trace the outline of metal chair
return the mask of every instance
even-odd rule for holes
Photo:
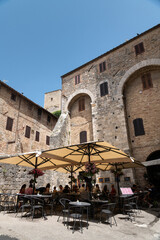
[[[79,220],[79,224],[81,233],[83,232],[82,225],[82,219],[83,209],[78,208],[75,206],[70,206],[68,209],[67,224],[67,228],[69,228],[70,218],[74,219],[73,220],[73,228],[72,233],[74,233],[76,225],[76,224]]]
[[[117,225],[117,224],[116,220],[114,216],[114,211],[116,204],[117,203],[108,203],[101,206],[100,218],[100,222],[102,222],[102,215],[105,215],[106,220],[108,221],[111,227],[112,227],[112,219],[114,220],[116,227]]]
[[[69,210],[68,211],[68,207],[70,200],[66,198],[61,198],[59,201],[62,206],[63,221],[63,222],[65,226],[65,220],[67,219]],[[59,214],[58,220],[57,218],[57,222],[58,222],[61,216]]]
[[[134,210],[134,204],[136,203],[133,203],[132,198],[128,197],[129,198],[124,199],[123,208],[123,214],[125,214],[129,217],[127,218],[132,221],[133,220],[135,220],[135,214],[136,214]]]
[[[32,221],[34,217],[36,212],[39,211],[41,211],[42,215],[42,218],[43,216],[45,220],[44,210],[44,206],[45,204],[44,199],[38,198],[40,197],[34,197],[32,196],[30,197],[31,201],[31,209]]]
[[[0,205],[0,209],[4,211],[4,213],[5,215],[5,212],[10,211],[13,209],[15,213],[16,211],[16,195],[7,193],[3,193],[2,195],[1,193]]]
[[[19,201],[17,201],[21,204],[18,210],[17,209],[17,213],[15,217],[17,217],[18,213],[22,212],[21,213],[21,219],[23,216],[24,211],[26,213],[25,216],[27,216],[27,213],[31,212],[32,205],[31,204],[31,198],[28,197],[24,195],[25,196],[20,196]]]
[[[45,202],[45,208],[50,208],[50,215],[53,215],[53,209],[56,214],[55,208],[56,206],[56,199],[52,198],[50,198],[46,201]]]

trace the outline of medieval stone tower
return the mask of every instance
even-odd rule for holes
[[[160,25],[156,26],[98,57],[62,76],[61,109],[62,113],[53,131],[51,138],[51,147],[58,147],[64,145],[76,144],[81,142],[103,140],[109,142],[127,152],[138,160],[142,161],[151,160],[153,155],[157,158],[160,158],[160,63]],[[143,169],[136,169],[136,176],[138,176],[139,182],[143,181]],[[50,102],[50,98],[54,99],[55,92],[45,96],[45,101]]]

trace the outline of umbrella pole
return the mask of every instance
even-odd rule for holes
[[[72,179],[73,177],[73,166],[71,166],[71,193],[73,189]]]
[[[34,177],[33,190],[33,195],[35,193],[35,189],[36,177],[36,172],[35,170]],[[37,169],[37,162],[38,158],[37,160],[38,157],[36,157],[35,165],[35,169]]]

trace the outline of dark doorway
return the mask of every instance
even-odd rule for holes
[[[148,166],[147,168],[147,172],[149,179],[151,183],[158,187],[160,187],[160,165],[154,165],[152,166]],[[160,159],[160,150],[156,151],[150,154],[148,158],[147,157],[147,161],[156,160],[156,159]]]

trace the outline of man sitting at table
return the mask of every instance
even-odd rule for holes
[[[90,195],[89,188],[87,185],[86,188],[84,191],[80,192],[80,200],[83,201],[89,201],[90,199]]]

